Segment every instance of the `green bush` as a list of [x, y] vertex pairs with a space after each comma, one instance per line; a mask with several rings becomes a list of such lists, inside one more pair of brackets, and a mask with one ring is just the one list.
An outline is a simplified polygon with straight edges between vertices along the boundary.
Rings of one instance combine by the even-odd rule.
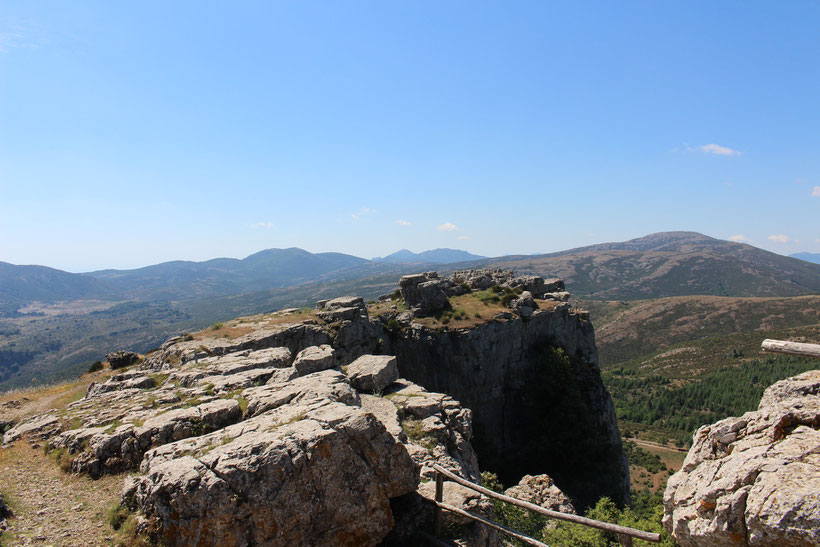
[[130, 514], [130, 512], [127, 507], [119, 503], [110, 508], [107, 514], [107, 519], [110, 526], [115, 530], [119, 530], [122, 525]]
[[[618, 538], [613, 534], [578, 524], [552, 519], [497, 500], [492, 500], [497, 521], [504, 525], [548, 544], [548, 545], [574, 547], [619, 547]], [[646, 491], [633, 493], [633, 500], [630, 506], [621, 510], [613, 501], [606, 497], [601, 498], [584, 516], [592, 519], [661, 534], [661, 546], [673, 547], [674, 543], [662, 527], [663, 507], [661, 492], [652, 494]], [[483, 485], [490, 490], [503, 493], [504, 488], [496, 475], [485, 471], [481, 476]], [[528, 545], [518, 540], [505, 535], [504, 539], [511, 545]], [[655, 545], [641, 540], [634, 540], [634, 546]]]
[[96, 372], [103, 369], [103, 364], [101, 361], [97, 360], [91, 364], [88, 370], [89, 374], [90, 373]]

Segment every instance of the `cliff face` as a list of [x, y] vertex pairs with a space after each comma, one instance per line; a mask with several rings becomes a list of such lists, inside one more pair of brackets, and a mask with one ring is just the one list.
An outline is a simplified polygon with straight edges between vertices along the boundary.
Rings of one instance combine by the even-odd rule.
[[605, 494], [621, 504], [629, 499], [629, 475], [611, 399], [600, 378], [593, 329], [586, 313], [573, 309], [567, 303], [542, 303], [541, 308], [528, 317], [513, 316], [464, 329], [439, 330], [412, 323], [406, 328], [393, 331], [390, 337], [390, 351], [396, 355], [401, 375], [432, 390], [451, 394], [474, 412], [474, 442], [482, 468], [497, 472], [505, 483], [515, 483], [525, 474], [548, 473], [579, 507], [588, 506]]

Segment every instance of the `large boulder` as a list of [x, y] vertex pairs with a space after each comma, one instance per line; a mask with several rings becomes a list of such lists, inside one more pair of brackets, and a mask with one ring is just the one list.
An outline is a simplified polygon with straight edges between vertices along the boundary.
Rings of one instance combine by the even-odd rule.
[[394, 382], [399, 379], [399, 375], [395, 357], [386, 355], [363, 355], [344, 368], [345, 372], [354, 388], [361, 392], [369, 393], [380, 392]]
[[664, 496], [665, 513], [664, 524], [678, 544], [684, 547], [700, 545], [767, 545], [790, 546], [820, 545], [820, 414], [820, 371], [814, 370], [777, 383], [767, 389], [757, 410], [701, 427], [695, 434], [694, 441], [681, 470], [670, 478]]
[[301, 376], [335, 367], [335, 353], [332, 347], [326, 344], [319, 346], [313, 346], [306, 348], [298, 353], [292, 365]]
[[559, 512], [575, 514], [576, 512], [572, 503], [566, 495], [557, 487], [552, 479], [548, 475], [543, 474], [534, 476], [526, 475], [515, 486], [508, 488], [505, 492], [506, 495], [512, 497], [538, 505], [547, 509]]
[[417, 470], [404, 447], [393, 438], [373, 415], [340, 403], [330, 403], [317, 407], [289, 408], [286, 413], [271, 412], [205, 437], [166, 446], [147, 455], [141, 469], [145, 473], [126, 486], [125, 500], [153, 522], [161, 536], [177, 545], [209, 544], [217, 537], [223, 545], [375, 545], [392, 530], [394, 522], [389, 499], [414, 491], [418, 480]]
[[406, 305], [418, 316], [432, 315], [447, 308], [449, 304], [448, 296], [442, 287], [442, 281], [434, 271], [426, 273], [403, 276], [399, 281], [399, 290]]
[[106, 359], [112, 369], [116, 369], [126, 367], [135, 364], [139, 359], [139, 355], [133, 352], [124, 350], [119, 350], [106, 355]]
[[538, 310], [538, 304], [534, 301], [533, 296], [529, 291], [523, 291], [519, 297], [512, 302], [512, 310], [518, 315], [523, 318], [530, 317], [537, 308]]

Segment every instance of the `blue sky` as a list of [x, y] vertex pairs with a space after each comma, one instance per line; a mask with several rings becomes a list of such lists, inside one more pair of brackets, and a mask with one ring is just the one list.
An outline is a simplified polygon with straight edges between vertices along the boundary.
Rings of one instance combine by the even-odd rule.
[[244, 256], [264, 248], [298, 246], [314, 252], [339, 251], [369, 258], [401, 249], [460, 248], [484, 255], [544, 252], [672, 230], [692, 230], [723, 239], [746, 240], [777, 253], [820, 252], [820, 3], [814, 2], [229, 2], [40, 2], [5, 0], [0, 11], [0, 261], [43, 264], [72, 271], [135, 267], [167, 260]]

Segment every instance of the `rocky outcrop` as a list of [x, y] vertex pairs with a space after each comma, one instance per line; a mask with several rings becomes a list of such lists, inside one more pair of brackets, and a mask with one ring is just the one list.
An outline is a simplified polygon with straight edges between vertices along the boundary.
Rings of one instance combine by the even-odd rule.
[[[479, 478], [478, 462], [469, 441], [472, 433], [471, 413], [453, 399], [398, 378], [394, 356], [364, 355], [350, 363], [329, 361], [330, 368], [313, 372], [299, 371], [289, 348], [264, 348], [217, 355], [208, 344], [223, 344], [219, 339], [199, 339], [198, 346], [207, 357], [122, 371], [103, 383], [92, 386], [84, 399], [70, 404], [60, 416], [49, 415], [26, 420], [8, 438], [9, 443], [22, 437], [47, 440], [47, 449], [66, 469], [95, 476], [125, 470], [140, 471], [124, 485], [123, 504], [139, 512], [138, 529], [156, 539], [179, 545], [211, 544], [216, 537], [221, 544], [244, 545], [256, 544], [375, 545], [389, 535], [397, 543], [416, 544], [418, 529], [430, 530], [432, 511], [421, 487], [433, 476], [432, 465], [438, 464], [475, 481]], [[465, 544], [497, 545], [496, 536], [469, 523], [455, 535]], [[463, 508], [492, 506], [474, 496], [465, 499]], [[164, 348], [170, 361], [183, 353], [171, 343]], [[334, 351], [310, 346], [302, 357]], [[257, 378], [252, 385], [240, 380]]]
[[[560, 302], [561, 283], [494, 270], [455, 273], [448, 279], [431, 272], [403, 280], [400, 290], [409, 300], [380, 299], [388, 314], [372, 318], [361, 297], [346, 297], [320, 302], [314, 310], [289, 310], [231, 321], [221, 327], [171, 339], [133, 368], [120, 370], [107, 381], [90, 386], [85, 397], [58, 413], [26, 419], [6, 433], [5, 443], [25, 437], [47, 440], [46, 447], [65, 469], [93, 475], [125, 471], [136, 473], [123, 490], [124, 503], [141, 514], [138, 529], [181, 545], [203, 544], [217, 537], [224, 544], [418, 544], [417, 531], [431, 529], [434, 464], [479, 483], [481, 468], [497, 471], [505, 482], [514, 483], [526, 473], [549, 473], [579, 508], [607, 495], [620, 502], [628, 498], [628, 475], [611, 404], [600, 378], [592, 328], [585, 313]], [[491, 299], [493, 311], [467, 328], [445, 327], [432, 316], [458, 297]], [[464, 545], [498, 545], [496, 533], [455, 517], [448, 517], [457, 540]], [[491, 518], [493, 505], [477, 494], [449, 483], [445, 489], [449, 502]], [[544, 504], [555, 485], [537, 476], [522, 484]]]
[[324, 344], [320, 346], [313, 346], [306, 348], [299, 353], [294, 361], [293, 366], [299, 375], [304, 375], [335, 367], [335, 353], [333, 349], [330, 345]]
[[400, 375], [433, 391], [448, 393], [472, 410], [475, 435], [473, 443], [484, 469], [496, 472], [504, 483], [516, 483], [525, 474], [549, 474], [577, 507], [591, 506], [604, 494], [620, 504], [629, 500], [629, 474], [611, 399], [601, 380], [593, 328], [587, 313], [560, 302], [540, 299], [537, 308], [526, 318], [510, 315], [465, 329], [430, 328], [410, 319], [403, 328], [390, 331], [388, 352], [396, 355]]
[[445, 287], [436, 272], [426, 272], [428, 273], [409, 275], [401, 278], [399, 285], [402, 298], [409, 308], [418, 316], [430, 315], [443, 310], [448, 306], [448, 297], [445, 291]]
[[518, 315], [523, 318], [527, 318], [531, 316], [534, 311], [538, 308], [538, 306], [534, 299], [532, 294], [528, 291], [523, 291], [517, 299], [512, 302], [512, 310]]
[[51, 414], [46, 414], [33, 417], [20, 423], [6, 431], [3, 437], [3, 445], [12, 443], [22, 438], [26, 438], [32, 441], [36, 441], [46, 439], [57, 433], [61, 430], [61, 426], [58, 416]]
[[820, 371], [814, 370], [777, 383], [766, 390], [757, 410], [702, 427], [695, 433], [694, 441], [681, 470], [669, 479], [664, 498], [665, 509], [664, 524], [680, 546], [711, 545], [762, 545], [799, 546], [820, 544], [820, 381]]
[[143, 475], [127, 486], [125, 496], [128, 502], [161, 524], [161, 534], [178, 544], [192, 545], [208, 543], [213, 537], [228, 545], [278, 544], [373, 545], [390, 532], [394, 523], [389, 499], [414, 491], [418, 480], [417, 470], [407, 452], [374, 416], [355, 407], [324, 399], [308, 399], [297, 405], [288, 405], [212, 434], [166, 446], [147, 454], [141, 468]]
[[508, 496], [532, 503], [553, 511], [575, 514], [576, 511], [572, 503], [566, 495], [557, 487], [552, 479], [547, 475], [541, 475], [532, 476], [527, 474], [521, 479], [517, 485], [507, 489], [504, 493]]
[[130, 366], [136, 363], [139, 359], [139, 355], [134, 352], [123, 350], [119, 350], [106, 355], [106, 359], [113, 370]]
[[344, 369], [353, 386], [359, 391], [369, 393], [380, 392], [399, 379], [399, 375], [395, 357], [382, 355], [367, 355], [358, 358]]

